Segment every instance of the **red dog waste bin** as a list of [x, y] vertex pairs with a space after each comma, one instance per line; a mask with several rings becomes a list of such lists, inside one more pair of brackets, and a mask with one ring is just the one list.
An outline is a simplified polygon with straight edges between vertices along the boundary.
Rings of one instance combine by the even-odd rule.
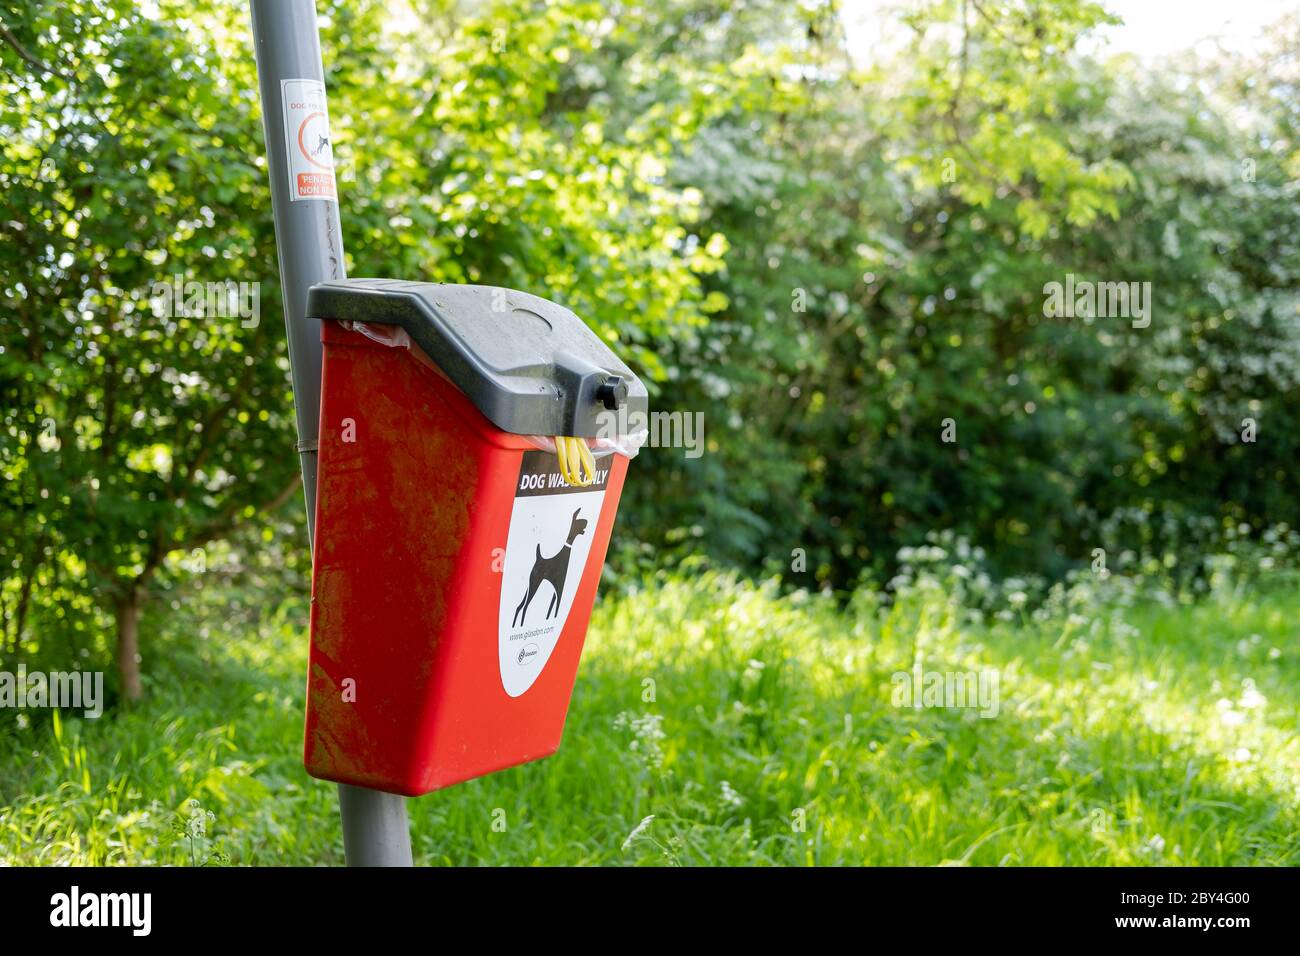
[[[304, 764], [315, 777], [413, 796], [551, 754], [557, 749], [628, 463], [627, 446], [611, 422], [644, 419], [647, 392], [637, 378], [571, 311], [538, 297], [506, 289], [363, 279], [317, 284], [308, 295], [308, 316], [322, 320], [323, 358]], [[568, 484], [547, 435], [586, 437], [595, 452], [595, 480], [587, 486]]]

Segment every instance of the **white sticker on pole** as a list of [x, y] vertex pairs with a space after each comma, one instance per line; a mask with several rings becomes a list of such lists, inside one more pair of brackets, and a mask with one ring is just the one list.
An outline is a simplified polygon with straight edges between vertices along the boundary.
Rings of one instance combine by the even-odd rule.
[[602, 507], [609, 476], [609, 459], [598, 465], [594, 483], [584, 487], [569, 486], [561, 476], [556, 455], [540, 451], [525, 451], [516, 488], [502, 571], [502, 588], [499, 605], [499, 665], [503, 687], [510, 697], [519, 697], [535, 683], [560, 639], [585, 570]]
[[290, 200], [316, 200], [337, 201], [331, 138], [324, 85], [321, 81], [309, 79], [285, 79], [281, 81], [288, 164]]

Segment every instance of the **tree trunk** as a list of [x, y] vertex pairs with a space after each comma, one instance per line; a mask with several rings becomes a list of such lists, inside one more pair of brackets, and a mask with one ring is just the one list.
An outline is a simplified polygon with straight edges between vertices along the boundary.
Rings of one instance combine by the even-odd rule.
[[21, 646], [35, 578], [44, 560], [43, 550], [46, 537], [44, 529], [38, 537], [30, 560], [24, 568], [24, 574], [16, 608], [14, 630], [12, 639], [14, 655], [21, 653]]
[[117, 637], [117, 659], [122, 693], [127, 700], [139, 700], [142, 695], [138, 633], [138, 626], [140, 606], [140, 592], [137, 586], [131, 585], [126, 593], [118, 599], [115, 610]]

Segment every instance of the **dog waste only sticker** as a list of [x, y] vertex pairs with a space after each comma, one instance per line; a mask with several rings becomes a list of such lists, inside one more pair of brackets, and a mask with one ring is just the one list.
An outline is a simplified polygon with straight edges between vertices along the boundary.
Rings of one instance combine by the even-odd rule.
[[336, 201], [337, 197], [331, 139], [324, 83], [308, 79], [285, 79], [281, 80], [289, 180], [290, 200], [319, 200]]
[[556, 455], [539, 451], [525, 451], [517, 485], [502, 569], [502, 586], [499, 614], [499, 654], [502, 683], [509, 697], [519, 697], [528, 690], [542, 672], [558, 641], [571, 608], [589, 555], [608, 482], [610, 458], [597, 459], [595, 483], [585, 487], [568, 486], [561, 475]]

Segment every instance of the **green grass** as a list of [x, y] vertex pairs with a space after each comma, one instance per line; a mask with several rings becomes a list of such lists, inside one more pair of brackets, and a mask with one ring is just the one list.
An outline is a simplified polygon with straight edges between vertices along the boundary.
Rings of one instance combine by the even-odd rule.
[[[416, 862], [427, 864], [1099, 864], [1300, 864], [1300, 745], [1296, 734], [1299, 597], [1293, 588], [1222, 591], [1191, 605], [1089, 598], [1011, 620], [978, 620], [931, 587], [917, 587], [889, 608], [864, 593], [846, 609], [829, 600], [704, 574], [603, 601], [595, 615], [561, 751], [552, 758], [410, 801]], [[232, 595], [210, 589], [148, 632], [149, 700], [96, 721], [41, 719], [0, 739], [0, 862], [12, 864], [337, 864], [342, 857], [333, 786], [307, 778], [300, 766], [305, 655], [305, 608], [300, 599], [230, 617]], [[973, 710], [893, 706], [892, 674], [911, 669], [918, 652], [927, 671], [997, 670], [999, 714], [986, 720]], [[210, 814], [202, 836], [177, 833], [193, 802]]]

